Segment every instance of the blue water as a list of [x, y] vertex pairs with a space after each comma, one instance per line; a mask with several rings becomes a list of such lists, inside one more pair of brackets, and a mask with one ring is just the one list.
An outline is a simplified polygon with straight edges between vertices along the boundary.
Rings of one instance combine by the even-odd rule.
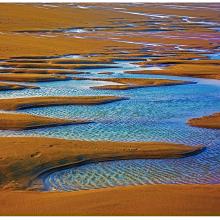
[[[80, 77], [124, 77], [147, 78], [158, 78], [181, 79], [196, 82], [196, 84], [160, 87], [152, 87], [120, 91], [94, 90], [89, 87], [91, 86], [108, 84], [105, 82], [98, 82], [90, 80], [54, 82], [46, 83], [35, 83], [42, 88], [38, 90], [9, 91], [1, 92], [0, 97], [55, 96], [60, 95], [114, 95], [128, 97], [130, 99], [103, 105], [89, 106], [67, 106], [47, 107], [19, 110], [22, 112], [45, 116], [67, 118], [78, 118], [89, 119], [96, 123], [77, 125], [63, 126], [22, 131], [0, 131], [0, 136], [10, 136], [14, 135], [31, 136], [44, 136], [64, 138], [69, 139], [92, 140], [127, 141], [160, 141], [181, 143], [195, 146], [202, 145], [208, 147], [205, 151], [197, 155], [181, 159], [147, 160], [135, 160], [103, 162], [85, 165], [59, 171], [50, 174], [44, 178], [45, 188], [48, 190], [55, 190], [66, 191], [123, 185], [153, 183], [220, 183], [220, 130], [191, 127], [186, 124], [188, 118], [198, 117], [210, 114], [214, 112], [219, 112], [220, 106], [220, 85], [219, 81], [186, 77], [180, 77], [153, 75], [125, 74], [123, 71], [127, 70], [142, 69], [127, 61], [114, 63], [122, 67], [117, 69], [97, 70], [89, 70], [89, 74], [79, 74]], [[114, 73], [111, 75], [97, 74], [105, 71]]]
[[207, 55], [209, 59], [214, 59], [219, 60], [220, 58], [220, 52], [219, 51], [211, 54], [209, 54]]

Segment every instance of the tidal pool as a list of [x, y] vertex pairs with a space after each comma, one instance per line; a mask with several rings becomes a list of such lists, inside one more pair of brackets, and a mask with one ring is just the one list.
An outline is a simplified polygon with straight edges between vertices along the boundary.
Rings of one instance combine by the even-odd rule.
[[[9, 92], [10, 91], [1, 92], [0, 97], [16, 97], [69, 95], [73, 96], [84, 95], [114, 95], [128, 97], [130, 99], [103, 105], [89, 106], [68, 106], [46, 107], [29, 109], [18, 111], [33, 114], [53, 117], [90, 119], [96, 123], [64, 126], [22, 131], [0, 131], [0, 136], [42, 136], [86, 140], [131, 141], [160, 141], [181, 143], [195, 146], [200, 145], [207, 146], [206, 150], [199, 154], [190, 157], [179, 159], [171, 159], [112, 161], [89, 164], [70, 168], [54, 172], [43, 176], [44, 185], [46, 190], [52, 190], [67, 191], [98, 188], [122, 185], [130, 185], [159, 183], [163, 184], [168, 183], [220, 183], [220, 131], [213, 129], [205, 129], [188, 126], [186, 123], [189, 118], [197, 117], [220, 111], [220, 83], [216, 80], [201, 79], [186, 77], [163, 76], [157, 75], [125, 74], [124, 71], [131, 70], [140, 70], [148, 68], [141, 68], [129, 61], [118, 61], [111, 65], [120, 67], [106, 70], [114, 73], [111, 75], [101, 75], [100, 72], [106, 71], [102, 69], [85, 70], [90, 73], [83, 75], [86, 77], [124, 77], [147, 78], [162, 78], [187, 80], [196, 82], [196, 84], [160, 87], [153, 87], [119, 91], [91, 90], [90, 86], [104, 84], [107, 82], [99, 82], [88, 80], [84, 81], [69, 81], [42, 83], [35, 83], [42, 88], [38, 90], [28, 90]], [[164, 68], [158, 66], [154, 68]]]

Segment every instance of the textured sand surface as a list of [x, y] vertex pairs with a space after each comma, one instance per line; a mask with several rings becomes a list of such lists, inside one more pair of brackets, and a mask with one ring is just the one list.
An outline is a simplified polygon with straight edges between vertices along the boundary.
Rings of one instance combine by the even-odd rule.
[[[200, 152], [205, 148], [187, 146], [179, 144], [155, 142], [116, 142], [94, 141], [78, 141], [52, 138], [34, 137], [0, 137], [0, 150], [1, 154], [0, 167], [0, 185], [5, 189], [24, 189], [29, 188], [33, 180], [43, 173], [55, 168], [59, 168], [82, 163], [120, 159], [151, 158], [179, 158], [192, 155]], [[38, 181], [34, 187], [40, 188]]]
[[85, 120], [77, 120], [63, 119], [46, 117], [28, 114], [24, 114], [18, 113], [20, 114], [8, 113], [0, 113], [0, 130], [24, 130], [40, 128], [44, 127], [48, 127], [64, 125], [77, 124], [84, 123], [88, 122]]
[[219, 205], [220, 199], [220, 185], [201, 185], [148, 185], [138, 186], [118, 187], [94, 190], [90, 190], [73, 192], [54, 192], [50, 193], [28, 192], [6, 192], [1, 191], [0, 196], [0, 215], [86, 215], [138, 215], [155, 215], [159, 216], [170, 215], [207, 215], [220, 215]]
[[5, 110], [13, 110], [30, 108], [37, 107], [51, 106], [66, 105], [92, 105], [103, 104], [112, 102], [116, 101], [120, 101], [125, 99], [127, 99], [123, 97], [111, 96], [61, 96], [47, 96], [43, 97], [31, 97], [17, 98], [1, 99], [0, 102], [0, 109]]
[[73, 78], [79, 80], [83, 80], [88, 79], [86, 80], [105, 81], [117, 83], [119, 83], [122, 85], [109, 85], [90, 87], [94, 89], [105, 90], [124, 90], [138, 88], [144, 87], [161, 86], [165, 86], [180, 85], [190, 83], [192, 82], [183, 81], [179, 80], [158, 79], [146, 79], [128, 78]]

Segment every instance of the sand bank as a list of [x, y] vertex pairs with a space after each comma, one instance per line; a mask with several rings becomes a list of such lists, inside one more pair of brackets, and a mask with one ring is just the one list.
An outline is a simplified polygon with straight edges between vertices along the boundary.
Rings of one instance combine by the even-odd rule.
[[50, 106], [67, 105], [92, 105], [103, 104], [127, 99], [128, 98], [113, 96], [62, 96], [47, 96], [45, 97], [36, 97], [18, 98], [0, 99], [0, 109], [5, 110], [13, 110], [29, 108], [38, 107]]
[[[40, 38], [30, 35], [22, 34], [6, 33], [0, 36], [0, 41], [5, 43], [0, 46], [0, 56], [6, 58], [18, 56], [51, 56], [65, 54], [77, 53], [81, 54], [96, 53], [94, 54], [103, 53], [107, 53], [111, 51], [110, 47], [118, 47], [118, 50], [121, 51], [125, 49], [129, 49], [140, 48], [140, 45], [135, 45], [127, 43], [116, 42], [106, 39], [71, 38], [67, 36], [56, 36], [51, 38], [49, 37], [40, 37]], [[62, 11], [59, 12], [62, 14]], [[39, 17], [39, 14], [36, 16]]]
[[[77, 53], [81, 54], [90, 53], [101, 53], [109, 54], [118, 51], [119, 58], [124, 50], [135, 53], [143, 53], [143, 51], [132, 51], [138, 49], [142, 49], [146, 43], [150, 48], [152, 44], [157, 47], [153, 50], [156, 54], [165, 55], [172, 50], [179, 54], [183, 53], [177, 48], [173, 46], [183, 45], [185, 49], [197, 48], [200, 49], [213, 49], [219, 45], [218, 38], [213, 35], [218, 33], [212, 29], [212, 22], [219, 22], [219, 17], [214, 5], [210, 7], [202, 7], [202, 11], [193, 5], [188, 6], [191, 8], [179, 9], [171, 8], [163, 4], [146, 4], [142, 6], [132, 5], [122, 5], [123, 10], [114, 9], [118, 4], [107, 4], [103, 5], [91, 4], [95, 7], [87, 7], [84, 10], [76, 5], [56, 4], [55, 7], [48, 7], [43, 4], [1, 4], [0, 7], [1, 12], [0, 17], [1, 21], [0, 28], [1, 33], [0, 40], [2, 43], [0, 50], [1, 57], [40, 55], [44, 56], [51, 55]], [[78, 28], [86, 31], [82, 33], [67, 33], [61, 32], [72, 28]], [[147, 34], [149, 30], [163, 31], [163, 34]], [[211, 24], [192, 23], [195, 19], [195, 22], [208, 20]], [[187, 16], [194, 16], [196, 11], [198, 18], [187, 18]], [[161, 46], [158, 50], [157, 44]], [[39, 20], [39, 14], [41, 14], [41, 18]], [[161, 14], [164, 19], [160, 19]], [[146, 13], [146, 15], [137, 15]], [[150, 53], [147, 50], [145, 54]], [[103, 6], [100, 11], [100, 6]]]
[[181, 85], [190, 83], [194, 83], [192, 82], [190, 82], [178, 80], [160, 79], [149, 79], [131, 78], [75, 78], [73, 79], [79, 80], [83, 80], [88, 79], [86, 80], [105, 81], [117, 83], [119, 83], [122, 85], [109, 85], [90, 87], [94, 89], [105, 90], [124, 90], [138, 88], [147, 87], [164, 86]]
[[0, 113], [0, 129], [3, 130], [24, 130], [40, 128], [44, 127], [48, 127], [64, 125], [73, 124], [87, 123], [89, 121], [83, 120], [77, 120], [63, 119], [46, 117], [28, 114], [24, 114], [4, 113]]
[[26, 74], [12, 73], [8, 74], [10, 73], [3, 74], [5, 73], [1, 73], [0, 76], [0, 80], [6, 81], [23, 82], [43, 82], [56, 81], [69, 80], [72, 78], [70, 77], [58, 75], [52, 75], [34, 74]]
[[[207, 65], [205, 64], [210, 65], [220, 65], [220, 60], [204, 60], [206, 59], [200, 60], [182, 60], [178, 58], [179, 59], [175, 59], [175, 57], [171, 59], [154, 59], [150, 61], [147, 61], [138, 63], [138, 64], [143, 65], [151, 65], [155, 64], [159, 65], [164, 64], [198, 64]], [[204, 70], [206, 67], [207, 66], [204, 66]]]
[[193, 147], [179, 144], [154, 142], [116, 142], [94, 141], [78, 141], [52, 138], [34, 137], [1, 137], [0, 140], [1, 158], [0, 163], [0, 186], [4, 189], [26, 189], [30, 187], [41, 188], [41, 183], [35, 181], [34, 186], [32, 181], [41, 174], [55, 168], [59, 168], [82, 163], [120, 159], [153, 158], [180, 158], [201, 152], [205, 148], [199, 147]]
[[178, 185], [148, 185], [138, 186], [118, 187], [94, 190], [90, 190], [73, 192], [56, 192], [50, 193], [28, 192], [7, 192], [1, 191], [0, 198], [0, 215], [86, 215], [158, 215], [197, 215], [201, 216], [202, 215], [220, 215], [219, 205], [220, 197], [220, 185]]
[[0, 83], [0, 91], [15, 90], [30, 89], [37, 89], [40, 88], [36, 86], [22, 85], [16, 84], [12, 84], [1, 82]]
[[72, 63], [64, 64], [58, 64], [40, 63], [2, 63], [1, 65], [2, 67], [13, 68], [21, 68], [38, 69], [72, 69], [70, 70], [79, 69], [99, 69], [112, 68], [116, 68], [118, 67], [104, 64], [70, 64]]
[[82, 74], [86, 72], [82, 72], [69, 69], [37, 69], [21, 68], [11, 68], [9, 69], [0, 69], [0, 73], [19, 73], [26, 74], [24, 73], [29, 74]]
[[16, 58], [5, 60], [4, 64], [9, 63], [7, 64], [11, 63], [22, 64], [62, 64], [111, 64], [112, 62], [112, 58], [94, 57], [83, 57], [85, 56], [78, 58], [64, 58], [53, 56], [46, 57], [48, 56], [38, 58], [36, 57], [31, 57], [31, 56], [22, 59], [18, 57]]
[[125, 73], [136, 74], [152, 74], [165, 75], [182, 76], [186, 76], [202, 78], [215, 79], [220, 79], [220, 75], [218, 74], [220, 70], [220, 65], [204, 64], [205, 65], [197, 64], [176, 64], [174, 65], [168, 66], [167, 68], [160, 70], [152, 70], [132, 71], [128, 71]]
[[204, 116], [199, 118], [193, 118], [189, 120], [188, 121], [187, 123], [192, 126], [206, 128], [216, 129], [220, 129], [220, 113], [216, 113], [208, 116]]
[[[20, 31], [27, 30], [38, 31], [43, 29], [46, 30], [52, 30], [60, 28], [83, 27], [91, 27], [93, 28], [101, 26], [112, 27], [112, 21], [110, 20], [116, 19], [121, 16], [120, 12], [109, 10], [104, 11], [97, 8], [88, 8], [87, 10], [72, 6], [72, 7], [66, 4], [57, 4], [58, 7], [45, 7], [45, 4], [1, 4], [0, 9], [2, 12], [0, 16], [2, 22], [0, 26], [0, 31]], [[122, 16], [126, 19], [131, 20], [136, 19], [136, 16], [131, 14], [125, 14]], [[116, 27], [122, 25], [118, 24], [115, 24]], [[139, 20], [144, 20], [144, 18], [139, 18]], [[41, 16], [39, 20], [39, 13]]]

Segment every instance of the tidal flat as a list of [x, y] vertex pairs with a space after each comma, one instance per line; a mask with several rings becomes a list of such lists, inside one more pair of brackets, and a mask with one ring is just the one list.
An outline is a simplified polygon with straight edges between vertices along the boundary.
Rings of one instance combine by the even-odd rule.
[[12, 4], [0, 3], [0, 10], [0, 175], [0, 215], [195, 215], [219, 215], [220, 159], [220, 116], [220, 34], [219, 3], [50, 3]]

